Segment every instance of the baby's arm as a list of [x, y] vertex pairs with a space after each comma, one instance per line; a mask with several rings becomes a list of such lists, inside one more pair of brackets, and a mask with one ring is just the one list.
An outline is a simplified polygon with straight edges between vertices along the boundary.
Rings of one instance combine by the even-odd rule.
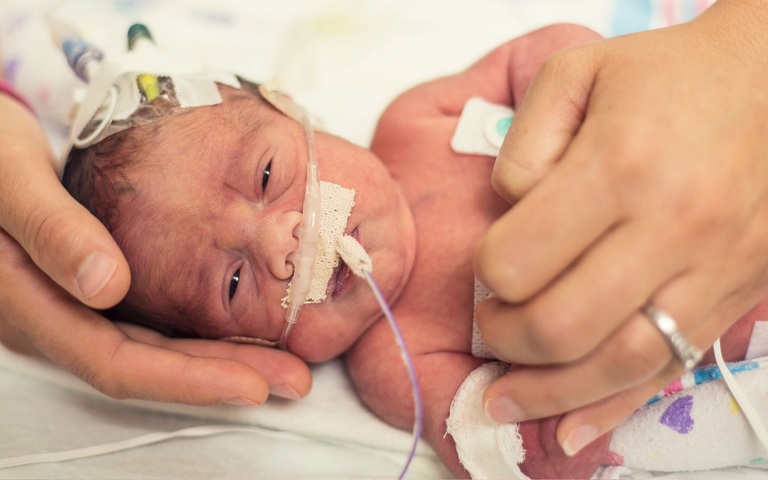
[[[560, 50], [600, 39], [600, 35], [585, 27], [568, 24], [559, 24], [541, 28], [512, 40], [496, 48], [462, 72], [419, 85], [400, 96], [395, 102], [407, 104], [412, 114], [408, 116], [421, 118], [450, 116], [458, 118], [467, 100], [474, 96], [479, 96], [490, 102], [509, 106], [515, 108], [519, 106], [535, 73], [546, 58]], [[563, 82], [568, 81], [567, 72], [563, 72]]]
[[[424, 427], [423, 436], [449, 470], [458, 477], [469, 476], [459, 462], [452, 437], [446, 434], [446, 421], [454, 394], [466, 377], [484, 362], [466, 353], [445, 351], [429, 353], [425, 350], [430, 348], [425, 341], [432, 333], [417, 327], [413, 329], [402, 328], [417, 372], [424, 408]], [[414, 421], [414, 404], [408, 376], [389, 328], [385, 321], [380, 321], [369, 330], [347, 354], [347, 362], [350, 373], [363, 400], [373, 411], [385, 421], [403, 430], [412, 430]]]
[[[467, 376], [485, 361], [470, 356], [471, 290], [445, 298], [430, 298], [436, 279], [450, 278], [452, 282], [445, 289], [460, 289], [459, 285], [472, 286], [471, 251], [477, 239], [492, 221], [509, 207], [490, 188], [490, 163], [450, 151], [450, 140], [463, 107], [470, 97], [479, 96], [491, 102], [515, 106], [519, 103], [531, 78], [543, 59], [554, 50], [598, 37], [583, 27], [559, 26], [540, 30], [502, 45], [463, 72], [418, 86], [397, 98], [383, 115], [371, 147], [392, 170], [414, 210], [421, 249], [428, 243], [429, 256], [450, 260], [457, 268], [437, 275], [434, 269], [447, 266], [430, 264], [425, 255], [418, 255], [414, 276], [419, 276], [420, 284], [413, 277], [406, 292], [398, 302], [400, 326], [417, 368], [425, 409], [425, 438], [452, 472], [458, 476], [468, 475], [459, 462], [452, 437], [446, 434], [446, 421], [455, 393]], [[412, 429], [413, 405], [408, 379], [386, 323], [382, 321], [370, 329], [347, 355], [349, 369], [363, 400], [384, 420], [400, 428]], [[553, 460], [549, 446], [557, 447], [552, 429], [542, 431], [554, 421], [526, 424], [522, 428], [533, 465]], [[467, 299], [456, 308], [434, 316], [434, 311], [457, 297]], [[461, 218], [461, 234], [444, 226], [454, 225]], [[439, 194], [440, 202], [429, 201]]]
[[[454, 439], [455, 431], [450, 435], [446, 433], [446, 424], [456, 392], [473, 371], [485, 362], [464, 352], [448, 351], [430, 352], [421, 350], [430, 347], [429, 332], [421, 331], [407, 342], [417, 371], [423, 403], [424, 419], [423, 436], [449, 470], [459, 478], [470, 477], [460, 462]], [[347, 360], [350, 373], [364, 402], [385, 421], [403, 430], [412, 430], [414, 410], [409, 380], [388, 326], [383, 320], [373, 327], [348, 354]], [[518, 428], [526, 458], [519, 469], [531, 478], [589, 478], [602, 463], [609, 463], [611, 455], [608, 450], [609, 434], [594, 442], [574, 457], [566, 457], [555, 438], [555, 430], [559, 417], [521, 423]], [[506, 447], [499, 445], [500, 450]]]

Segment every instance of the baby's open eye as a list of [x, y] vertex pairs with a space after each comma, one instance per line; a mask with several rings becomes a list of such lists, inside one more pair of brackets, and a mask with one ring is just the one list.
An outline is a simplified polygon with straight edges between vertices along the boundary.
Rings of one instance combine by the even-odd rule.
[[229, 300], [231, 301], [235, 294], [237, 290], [239, 284], [240, 276], [241, 269], [238, 269], [233, 275], [230, 283], [229, 292]]
[[264, 171], [262, 181], [262, 192], [264, 192], [268, 183], [270, 175], [272, 162], [270, 161]]

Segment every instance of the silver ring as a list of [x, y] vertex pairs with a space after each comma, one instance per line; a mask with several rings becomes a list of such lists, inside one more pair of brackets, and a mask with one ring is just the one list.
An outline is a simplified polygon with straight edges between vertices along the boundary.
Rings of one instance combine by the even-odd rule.
[[675, 355], [687, 371], [692, 370], [701, 359], [703, 355], [702, 351], [689, 343], [678, 328], [677, 323], [669, 314], [649, 304], [642, 308], [642, 312], [661, 333], [665, 338]]

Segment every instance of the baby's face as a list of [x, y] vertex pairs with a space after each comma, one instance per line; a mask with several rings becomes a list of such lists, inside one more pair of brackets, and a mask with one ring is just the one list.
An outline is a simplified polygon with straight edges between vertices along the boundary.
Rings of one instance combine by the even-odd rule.
[[[223, 105], [200, 108], [170, 120], [162, 132], [160, 147], [152, 150], [150, 161], [131, 175], [131, 183], [137, 186], [136, 200], [150, 212], [148, 221], [134, 220], [135, 227], [127, 236], [126, 254], [134, 266], [133, 301], [156, 303], [159, 311], [179, 312], [175, 322], [198, 336], [209, 338], [244, 336], [278, 341], [285, 321], [286, 309], [280, 305], [294, 270], [289, 256], [298, 249], [298, 233], [306, 184], [307, 140], [301, 125], [244, 92], [225, 88]], [[374, 278], [390, 303], [401, 293], [414, 263], [415, 237], [412, 215], [400, 191], [383, 164], [371, 152], [332, 135], [315, 132], [319, 179], [356, 190], [355, 203], [344, 234], [354, 236], [372, 257]], [[328, 284], [327, 299], [318, 304], [305, 304], [288, 340], [288, 349], [308, 361], [322, 361], [344, 352], [381, 314], [367, 282], [354, 276], [342, 262]]]

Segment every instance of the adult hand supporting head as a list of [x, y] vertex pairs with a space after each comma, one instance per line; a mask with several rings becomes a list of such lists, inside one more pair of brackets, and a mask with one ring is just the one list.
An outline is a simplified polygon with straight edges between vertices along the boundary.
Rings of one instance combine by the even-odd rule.
[[114, 324], [83, 304], [99, 309], [115, 305], [128, 291], [131, 276], [125, 259], [106, 229], [67, 193], [58, 180], [49, 143], [35, 116], [14, 99], [0, 93], [0, 260], [0, 342], [18, 352], [41, 355], [68, 369], [106, 394], [119, 398], [137, 398], [195, 404], [213, 404], [227, 401], [239, 404], [261, 404], [271, 390], [283, 396], [295, 397], [304, 396], [312, 385], [308, 367], [293, 355], [273, 349], [205, 340], [172, 340], [140, 327]]
[[553, 56], [539, 71], [514, 121], [494, 170], [494, 185], [505, 197], [522, 199], [494, 225], [477, 248], [476, 273], [499, 297], [478, 306], [479, 325], [488, 344], [500, 359], [523, 365], [487, 388], [485, 402], [487, 413], [498, 421], [517, 421], [568, 412], [558, 425], [558, 440], [570, 454], [614, 427], [683, 370], [659, 332], [638, 310], [649, 303], [671, 314], [690, 343], [704, 350], [768, 291], [768, 106], [768, 94], [763, 86], [768, 70], [768, 35], [763, 27], [768, 18], [764, 1], [720, 0], [697, 20], [679, 26], [601, 41]]

